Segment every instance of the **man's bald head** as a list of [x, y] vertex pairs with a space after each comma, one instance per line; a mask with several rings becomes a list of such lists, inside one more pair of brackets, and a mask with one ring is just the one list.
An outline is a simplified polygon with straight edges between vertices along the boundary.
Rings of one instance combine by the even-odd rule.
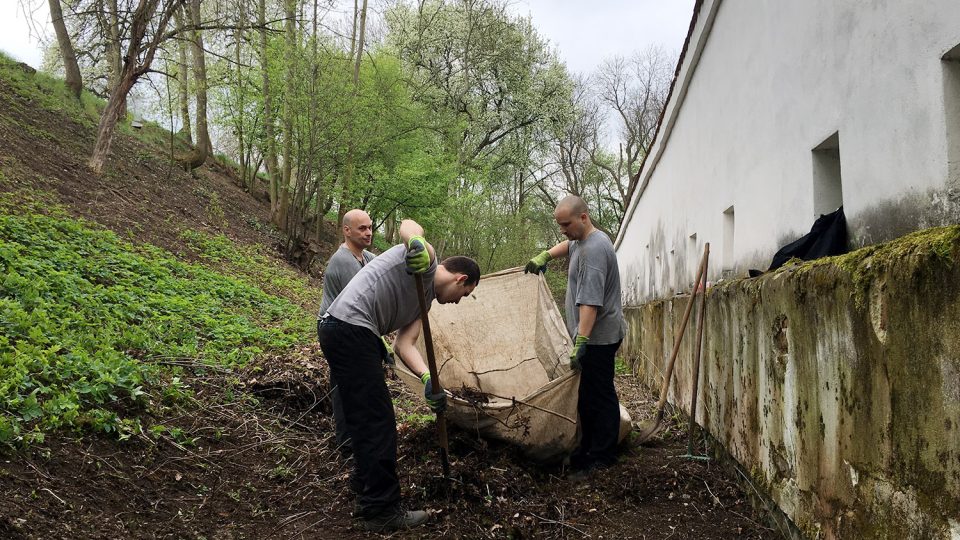
[[562, 199], [557, 205], [554, 212], [555, 219], [561, 230], [561, 233], [571, 240], [582, 240], [594, 230], [586, 204], [579, 196], [571, 195]]
[[373, 232], [371, 219], [367, 213], [360, 209], [352, 209], [344, 214], [342, 222], [342, 227], [345, 243], [358, 253], [371, 245]]
[[370, 221], [369, 215], [364, 211], [360, 209], [352, 209], [345, 213], [343, 217], [343, 226], [348, 227], [353, 227], [361, 222]]
[[588, 207], [581, 197], [574, 195], [569, 195], [560, 200], [556, 207], [555, 211], [563, 211], [571, 215], [589, 214]]

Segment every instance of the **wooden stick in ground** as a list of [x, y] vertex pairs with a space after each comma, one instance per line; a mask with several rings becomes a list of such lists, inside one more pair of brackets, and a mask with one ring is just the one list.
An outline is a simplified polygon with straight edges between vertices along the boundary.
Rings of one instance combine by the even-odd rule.
[[696, 415], [698, 395], [699, 372], [706, 314], [706, 286], [708, 270], [709, 248], [709, 243], [706, 242], [704, 256], [704, 270], [701, 281], [697, 285], [700, 291], [701, 297], [700, 309], [698, 314], [697, 331], [697, 340], [695, 348], [694, 364], [692, 384], [692, 392], [688, 431], [688, 456], [693, 456], [694, 434], [696, 423]]
[[[657, 404], [657, 411], [655, 417], [641, 424], [637, 428], [634, 440], [636, 444], [641, 444], [651, 439], [661, 428], [664, 415], [664, 407], [666, 402], [670, 382], [675, 362], [696, 296], [696, 285], [692, 292], [684, 313], [681, 326], [677, 335], [661, 388], [660, 397]], [[709, 246], [705, 246], [704, 256], [701, 260], [694, 283], [699, 284], [704, 274]]]
[[[417, 290], [424, 340], [431, 383], [431, 390], [434, 394], [439, 393], [441, 388], [438, 375], [426, 303], [422, 274], [414, 274]], [[450, 475], [449, 452], [447, 429], [444, 412], [439, 412], [436, 419], [440, 448], [440, 454], [444, 477], [449, 479]]]

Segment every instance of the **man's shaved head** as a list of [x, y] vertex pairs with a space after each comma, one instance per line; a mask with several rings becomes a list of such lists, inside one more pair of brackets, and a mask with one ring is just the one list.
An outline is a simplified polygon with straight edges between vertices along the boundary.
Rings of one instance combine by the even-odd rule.
[[343, 225], [352, 228], [356, 226], [361, 222], [370, 221], [369, 215], [364, 211], [360, 209], [352, 209], [345, 213], [343, 219]]
[[572, 215], [589, 214], [588, 207], [581, 197], [574, 195], [570, 195], [563, 198], [557, 205], [555, 210], [558, 211], [562, 210]]
[[554, 212], [554, 217], [562, 232], [569, 240], [582, 240], [594, 230], [586, 203], [579, 196], [571, 195], [562, 199], [557, 205]]
[[356, 253], [358, 253], [371, 245], [373, 233], [372, 222], [368, 214], [364, 211], [360, 209], [352, 209], [344, 214], [342, 222], [342, 229], [345, 243]]

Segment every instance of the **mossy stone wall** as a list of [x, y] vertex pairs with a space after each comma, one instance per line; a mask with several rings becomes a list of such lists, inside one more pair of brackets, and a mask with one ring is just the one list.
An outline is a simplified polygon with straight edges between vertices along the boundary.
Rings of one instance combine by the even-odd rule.
[[[791, 265], [761, 277], [722, 283], [709, 289], [697, 418], [744, 468], [753, 472], [754, 481], [806, 535], [816, 538], [960, 538], [960, 226], [924, 230], [886, 244], [873, 246], [842, 256]], [[636, 374], [658, 389], [689, 295], [626, 308], [629, 330], [621, 352], [633, 362]], [[690, 402], [696, 314], [694, 309], [677, 362], [669, 396], [671, 402], [688, 412]]]

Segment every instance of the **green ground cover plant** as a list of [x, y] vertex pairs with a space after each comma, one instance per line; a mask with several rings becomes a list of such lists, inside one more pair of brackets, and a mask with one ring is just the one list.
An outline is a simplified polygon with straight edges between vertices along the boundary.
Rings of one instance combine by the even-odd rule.
[[[126, 243], [112, 233], [76, 219], [30, 212], [0, 215], [0, 444], [23, 445], [42, 440], [44, 433], [59, 428], [96, 430], [126, 437], [140, 429], [140, 416], [169, 398], [169, 383], [178, 373], [170, 360], [237, 369], [262, 352], [281, 350], [312, 339], [312, 316], [291, 301], [268, 294], [248, 281], [216, 272], [202, 265], [183, 263], [157, 247]], [[241, 255], [232, 255], [234, 265], [248, 263]]]
[[276, 258], [272, 259], [261, 253], [259, 246], [239, 245], [223, 235], [188, 229], [179, 233], [180, 238], [196, 253], [206, 266], [253, 286], [260, 288], [270, 294], [283, 297], [307, 309], [315, 309], [320, 305], [322, 298], [322, 289], [311, 286], [308, 279]]
[[96, 127], [100, 112], [104, 105], [104, 101], [86, 90], [82, 92], [79, 101], [73, 98], [66, 87], [63, 80], [41, 72], [30, 72], [19, 63], [5, 54], [0, 54], [0, 78], [19, 95], [29, 100], [32, 104], [50, 111], [56, 111], [65, 113], [78, 122], [88, 127]]

